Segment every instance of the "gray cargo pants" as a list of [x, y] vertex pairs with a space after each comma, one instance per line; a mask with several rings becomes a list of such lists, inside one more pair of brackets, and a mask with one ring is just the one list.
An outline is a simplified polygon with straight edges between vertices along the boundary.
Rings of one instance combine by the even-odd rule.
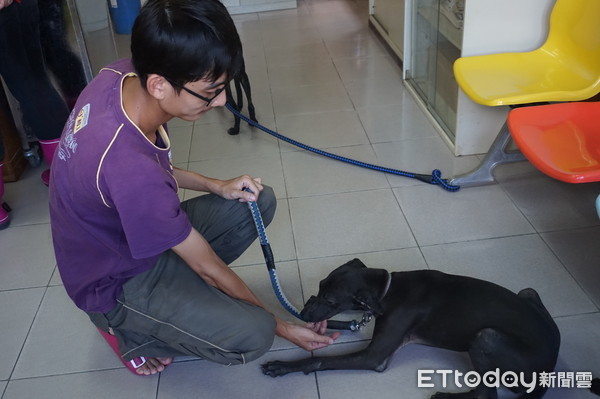
[[[222, 364], [242, 364], [257, 358], [270, 349], [274, 338], [275, 321], [272, 315], [263, 309], [243, 301], [232, 298], [206, 283], [181, 259], [170, 249], [160, 257], [154, 268], [132, 278], [124, 286], [116, 307], [108, 313], [87, 313], [95, 325], [106, 332], [110, 326], [118, 340], [120, 351], [126, 361], [139, 356], [153, 357], [195, 356]], [[195, 229], [199, 231], [224, 262], [229, 264], [239, 257], [257, 237], [255, 226], [246, 203], [228, 200], [209, 194], [186, 201], [181, 204]], [[272, 188], [265, 186], [259, 197], [258, 203], [265, 224], [270, 223], [275, 213], [276, 201]]]

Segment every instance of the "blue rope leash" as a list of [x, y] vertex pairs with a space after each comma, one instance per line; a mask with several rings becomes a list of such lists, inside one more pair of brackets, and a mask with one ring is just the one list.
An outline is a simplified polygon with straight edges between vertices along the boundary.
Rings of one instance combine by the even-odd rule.
[[[446, 190], [451, 192], [455, 192], [459, 190], [460, 186], [449, 184], [447, 179], [441, 179], [441, 171], [437, 169], [433, 170], [432, 175], [417, 174], [379, 166], [355, 160], [327, 152], [304, 144], [273, 131], [252, 120], [239, 112], [230, 104], [226, 102], [226, 108], [236, 116], [253, 126], [281, 140], [311, 152], [354, 165], [382, 172], [416, 179], [434, 185], [439, 185]], [[265, 259], [274, 293], [284, 308], [292, 315], [301, 320], [300, 312], [289, 301], [284, 294], [278, 279], [275, 266], [274, 257], [270, 245], [268, 241], [262, 217], [257, 204], [253, 201], [249, 201], [248, 206], [251, 212], [257, 231], [262, 251]], [[328, 327], [336, 329], [347, 329], [353, 331], [357, 331], [369, 322], [372, 316], [365, 314], [360, 322], [355, 320], [349, 321], [344, 321], [328, 320]], [[249, 188], [244, 188], [245, 191], [252, 192]]]
[[334, 159], [340, 161], [370, 169], [386, 173], [402, 176], [419, 180], [434, 185], [439, 185], [446, 190], [451, 192], [455, 192], [459, 190], [460, 186], [450, 184], [447, 179], [442, 179], [442, 175], [441, 171], [437, 169], [433, 170], [432, 175], [418, 174], [379, 166], [355, 160], [341, 156], [318, 149], [299, 142], [263, 126], [242, 114], [238, 111], [231, 104], [226, 103], [226, 108], [236, 116], [253, 126], [279, 139], [308, 151]]
[[[288, 300], [282, 290], [276, 273], [274, 257], [269, 242], [267, 238], [264, 224], [257, 203], [254, 201], [249, 201], [248, 206], [250, 210], [257, 230], [260, 243], [267, 266], [271, 282], [275, 295], [284, 308], [291, 314], [297, 318], [301, 319], [300, 313]], [[245, 188], [244, 191], [253, 192], [249, 189]]]
[[[266, 235], [266, 231], [258, 205], [255, 201], [249, 201], [248, 204], [258, 235], [261, 247], [266, 263], [274, 293], [281, 304], [288, 312], [298, 319], [302, 320], [299, 310], [294, 306], [290, 302], [284, 294], [277, 276], [274, 258], [269, 241]], [[346, 330], [357, 331], [369, 322], [372, 317], [369, 315], [363, 315], [363, 319], [359, 322], [355, 320], [347, 321], [328, 320], [328, 328], [342, 330]], [[252, 191], [247, 187], [242, 190], [252, 193]]]

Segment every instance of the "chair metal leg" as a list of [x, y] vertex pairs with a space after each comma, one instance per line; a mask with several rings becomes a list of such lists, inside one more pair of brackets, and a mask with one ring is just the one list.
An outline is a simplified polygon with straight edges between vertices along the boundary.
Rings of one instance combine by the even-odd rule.
[[495, 182], [492, 172], [497, 165], [507, 163], [522, 161], [526, 160], [525, 156], [520, 151], [508, 151], [506, 150], [511, 138], [507, 123], [505, 122], [491, 146], [485, 158], [477, 168], [469, 173], [452, 178], [449, 183], [453, 185], [458, 185], [462, 187], [468, 187], [492, 184]]

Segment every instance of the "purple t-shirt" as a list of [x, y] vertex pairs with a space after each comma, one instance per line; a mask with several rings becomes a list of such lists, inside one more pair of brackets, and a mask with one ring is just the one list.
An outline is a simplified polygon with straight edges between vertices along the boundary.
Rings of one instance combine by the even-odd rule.
[[153, 144], [127, 116], [122, 105], [122, 88], [125, 77], [134, 75], [130, 60], [120, 60], [104, 68], [82, 93], [65, 126], [51, 169], [50, 200], [50, 216], [55, 253], [61, 277], [68, 294], [79, 308], [92, 312], [108, 312], [114, 307], [122, 286], [128, 279], [153, 267], [160, 254], [183, 241], [191, 232], [191, 223], [180, 207], [177, 182], [174, 178], [170, 158], [170, 143], [166, 131], [161, 127], [158, 132], [158, 145]]

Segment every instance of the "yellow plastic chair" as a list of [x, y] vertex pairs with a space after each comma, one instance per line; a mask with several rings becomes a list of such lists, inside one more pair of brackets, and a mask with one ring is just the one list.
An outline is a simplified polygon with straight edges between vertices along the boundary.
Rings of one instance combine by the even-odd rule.
[[[460, 87], [474, 102], [489, 106], [529, 104], [534, 103], [576, 101], [591, 98], [600, 92], [600, 0], [557, 0], [551, 12], [548, 38], [541, 47], [531, 52], [515, 52], [459, 58], [454, 65], [455, 78]], [[449, 183], [465, 187], [494, 183], [492, 170], [499, 164], [526, 160], [522, 153], [507, 150], [511, 137], [508, 125], [505, 123], [480, 166], [472, 172], [451, 179]]]
[[587, 99], [600, 92], [600, 0], [557, 0], [551, 12], [548, 38], [540, 48], [530, 52], [515, 52], [458, 58], [454, 65], [454, 71], [457, 82], [463, 90], [474, 102], [488, 106], [509, 105], [553, 101], [573, 101]]

